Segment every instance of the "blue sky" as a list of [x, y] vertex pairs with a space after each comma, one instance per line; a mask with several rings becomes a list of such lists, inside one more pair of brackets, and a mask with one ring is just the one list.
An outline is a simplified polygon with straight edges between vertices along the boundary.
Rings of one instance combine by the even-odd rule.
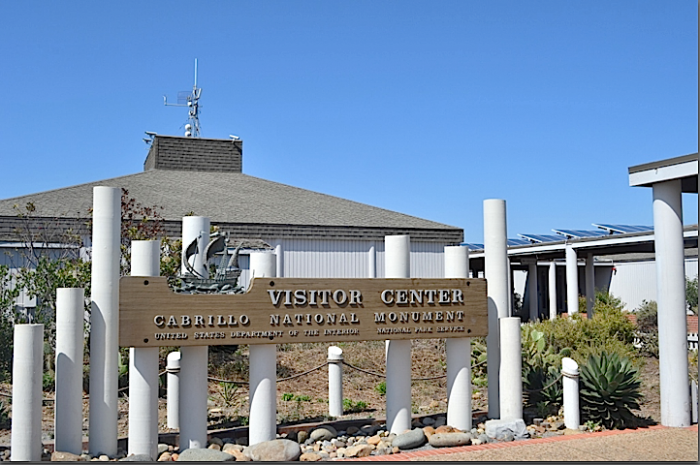
[[[0, 121], [1, 199], [139, 172], [147, 152], [143, 131], [180, 136], [187, 118], [186, 109], [163, 107], [163, 94], [172, 99], [192, 87], [194, 59], [198, 57], [202, 137], [223, 138], [235, 133], [244, 140], [244, 173], [464, 228], [466, 241], [480, 242], [483, 236], [483, 199], [502, 198], [507, 200], [509, 238], [521, 233], [551, 233], [551, 228], [592, 229], [591, 223], [652, 224], [651, 189], [628, 187], [628, 166], [698, 152], [698, 4], [695, 0], [567, 1], [378, 1], [85, 2], [4, 2], [1, 36], [5, 44], [0, 74], [3, 102]], [[683, 195], [685, 223], [698, 223], [697, 195]]]

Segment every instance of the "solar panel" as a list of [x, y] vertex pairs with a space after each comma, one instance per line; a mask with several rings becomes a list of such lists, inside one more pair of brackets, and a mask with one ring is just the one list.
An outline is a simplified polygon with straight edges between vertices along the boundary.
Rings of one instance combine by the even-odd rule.
[[571, 238], [577, 238], [598, 237], [611, 235], [607, 232], [602, 230], [576, 230], [560, 229], [562, 230], [553, 229], [553, 231], [561, 235]]
[[554, 235], [534, 234], [518, 234], [523, 238], [531, 243], [536, 243], [553, 242], [562, 241], [563, 239], [559, 236]]
[[531, 243], [530, 241], [522, 239], [513, 239], [509, 238], [508, 240], [507, 238], [507, 245], [509, 246], [513, 246], [530, 245]]
[[471, 250], [482, 250], [484, 249], [484, 245], [483, 244], [475, 243], [462, 243], [459, 245], [466, 246]]
[[626, 225], [604, 224], [592, 224], [595, 226], [602, 229], [615, 233], [626, 233], [649, 232], [653, 232], [653, 226], [631, 225]]

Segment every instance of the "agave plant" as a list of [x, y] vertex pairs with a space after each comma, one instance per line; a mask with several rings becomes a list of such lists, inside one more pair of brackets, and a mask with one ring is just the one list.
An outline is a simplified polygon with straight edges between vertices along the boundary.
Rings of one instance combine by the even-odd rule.
[[581, 408], [585, 421], [591, 421], [599, 423], [607, 428], [621, 428], [634, 425], [636, 418], [631, 410], [640, 408], [638, 402], [642, 397], [640, 390], [640, 383], [637, 370], [632, 366], [628, 358], [620, 358], [617, 353], [607, 354], [604, 350], [600, 356], [590, 355], [586, 364], [581, 367], [580, 378], [581, 385], [580, 390]]

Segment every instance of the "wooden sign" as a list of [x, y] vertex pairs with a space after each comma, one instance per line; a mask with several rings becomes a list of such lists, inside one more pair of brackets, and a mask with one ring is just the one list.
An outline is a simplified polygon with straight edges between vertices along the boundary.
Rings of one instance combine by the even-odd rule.
[[482, 279], [335, 279], [255, 278], [246, 294], [220, 295], [179, 294], [171, 291], [164, 277], [131, 277], [120, 279], [119, 344], [127, 347], [190, 346], [352, 341], [486, 336], [488, 331], [486, 281]]

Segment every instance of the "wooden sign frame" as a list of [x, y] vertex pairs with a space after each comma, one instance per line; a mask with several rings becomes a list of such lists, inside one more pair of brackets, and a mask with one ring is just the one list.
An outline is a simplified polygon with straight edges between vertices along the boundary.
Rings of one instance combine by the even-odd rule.
[[246, 294], [224, 295], [182, 294], [171, 291], [165, 277], [140, 277], [128, 276], [120, 279], [119, 344], [124, 347], [193, 346], [249, 344], [270, 344], [465, 337], [487, 336], [488, 330], [486, 279], [337, 279], [255, 278]]

